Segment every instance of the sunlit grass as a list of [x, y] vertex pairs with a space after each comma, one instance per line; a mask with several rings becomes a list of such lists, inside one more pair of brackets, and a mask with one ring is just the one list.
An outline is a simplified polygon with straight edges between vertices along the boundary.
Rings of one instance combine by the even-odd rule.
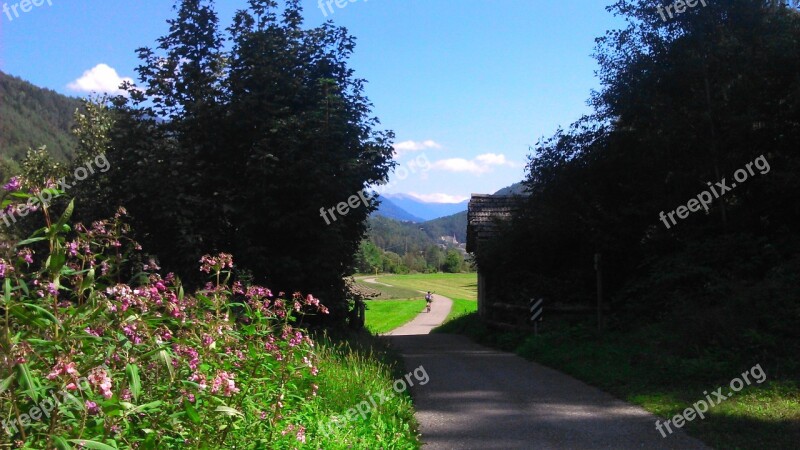
[[372, 333], [380, 334], [388, 332], [403, 325], [411, 320], [424, 310], [425, 304], [424, 299], [414, 299], [410, 300], [377, 300], [367, 301], [366, 326]]
[[[457, 274], [442, 274], [387, 275], [377, 277], [377, 281], [397, 287], [412, 289], [418, 291], [432, 291], [440, 295], [454, 299], [477, 300], [477, 273]], [[371, 287], [382, 290], [385, 288], [378, 285], [368, 285]]]
[[318, 393], [313, 399], [305, 404], [306, 423], [308, 427], [308, 448], [342, 449], [355, 448], [388, 448], [413, 450], [419, 448], [418, 436], [412, 402], [407, 393], [392, 396], [387, 402], [377, 402], [364, 417], [358, 416], [353, 420], [346, 420], [348, 411], [381, 391], [391, 392], [393, 380], [402, 377], [401, 365], [396, 358], [388, 354], [381, 341], [364, 334], [358, 339], [349, 338], [354, 345], [341, 342], [333, 343], [326, 339], [320, 340], [316, 352], [319, 358]]

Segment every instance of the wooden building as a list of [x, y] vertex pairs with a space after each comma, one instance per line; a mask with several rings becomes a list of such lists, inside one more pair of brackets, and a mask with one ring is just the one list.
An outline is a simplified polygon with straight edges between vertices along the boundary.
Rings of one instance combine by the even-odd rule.
[[[473, 194], [468, 206], [467, 239], [467, 251], [477, 256], [481, 250], [481, 246], [498, 234], [501, 222], [509, 220], [518, 208], [520, 197], [511, 195], [495, 195]], [[496, 298], [494, 286], [501, 281], [489, 271], [478, 266], [478, 313], [485, 321], [494, 321], [498, 319], [495, 309], [499, 304], [503, 304], [505, 299]]]

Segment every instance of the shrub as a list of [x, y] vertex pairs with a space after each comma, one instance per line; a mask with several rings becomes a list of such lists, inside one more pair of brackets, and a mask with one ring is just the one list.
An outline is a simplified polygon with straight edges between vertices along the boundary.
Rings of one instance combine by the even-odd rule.
[[[0, 262], [1, 302], [0, 359], [0, 443], [8, 440], [13, 448], [169, 449], [176, 448], [242, 448], [292, 448], [306, 441], [305, 428], [296, 418], [302, 417], [303, 401], [316, 395], [315, 376], [318, 370], [311, 338], [297, 326], [303, 315], [328, 313], [314, 296], [274, 294], [267, 288], [231, 282], [232, 256], [224, 254], [202, 257], [200, 269], [212, 280], [193, 295], [186, 294], [174, 274], [160, 275], [155, 260], [138, 268], [130, 279], [122, 279], [134, 264], [131, 256], [142, 249], [129, 238], [122, 208], [112, 219], [70, 226], [71, 202], [58, 220], [52, 220], [50, 207], [15, 185], [7, 187], [16, 191], [2, 206], [14, 209], [27, 200], [44, 215], [46, 225], [24, 241], [4, 247]], [[58, 190], [49, 189], [54, 198], [64, 194]]]

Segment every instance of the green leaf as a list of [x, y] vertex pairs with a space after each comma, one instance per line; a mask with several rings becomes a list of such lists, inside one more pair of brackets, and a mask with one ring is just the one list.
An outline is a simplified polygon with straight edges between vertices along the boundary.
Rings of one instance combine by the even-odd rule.
[[93, 268], [89, 270], [88, 271], [81, 284], [80, 291], [82, 292], [92, 287], [95, 280], [95, 269]]
[[53, 440], [57, 449], [62, 450], [72, 450], [72, 446], [63, 438], [59, 436], [55, 436], [54, 435]]
[[158, 354], [159, 358], [164, 362], [170, 375], [170, 381], [174, 381], [175, 376], [174, 373], [173, 360], [171, 356], [167, 350], [160, 350]]
[[187, 416], [193, 423], [197, 424], [201, 423], [201, 418], [197, 411], [193, 406], [192, 404], [187, 401], [186, 404], [186, 412]]
[[67, 223], [71, 217], [74, 209], [74, 199], [72, 199], [62, 215], [58, 222], [59, 227]]
[[4, 284], [4, 302], [5, 306], [10, 304], [11, 296], [11, 280], [8, 278], [6, 278]]
[[31, 238], [21, 241], [16, 244], [16, 247], [19, 247], [38, 242], [42, 241], [47, 239], [47, 237], [38, 237], [34, 238]]
[[32, 309], [37, 312], [46, 317], [52, 322], [57, 324], [61, 327], [61, 322], [48, 310], [40, 306], [34, 304], [26, 303], [21, 304], [26, 308]]
[[36, 388], [36, 384], [34, 378], [32, 377], [27, 363], [23, 364], [20, 364], [16, 366], [19, 372], [21, 386], [24, 388], [24, 392], [35, 402], [39, 401], [38, 400], [38, 394]]
[[69, 442], [82, 445], [87, 448], [97, 450], [117, 450], [116, 448], [100, 442], [90, 440], [76, 439], [71, 439]]
[[138, 366], [132, 364], [128, 364], [126, 368], [126, 372], [128, 376], [130, 390], [132, 395], [135, 400], [137, 400], [141, 392], [141, 383]]
[[14, 373], [11, 374], [11, 375], [1, 382], [0, 383], [0, 394], [7, 390], [10, 385], [13, 381], [15, 377]]
[[222, 406], [218, 406], [215, 410], [216, 412], [220, 412], [225, 415], [228, 416], [243, 416], [245, 415], [241, 412], [233, 408], [227, 406], [221, 405]]
[[56, 253], [51, 254], [48, 260], [49, 269], [52, 274], [56, 274], [60, 273], [61, 269], [64, 265], [66, 261], [66, 254], [60, 251]]

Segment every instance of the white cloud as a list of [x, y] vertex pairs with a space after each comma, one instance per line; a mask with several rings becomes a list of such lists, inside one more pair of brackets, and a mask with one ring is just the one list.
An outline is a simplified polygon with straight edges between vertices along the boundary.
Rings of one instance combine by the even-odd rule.
[[492, 166], [508, 166], [513, 167], [516, 165], [512, 162], [507, 160], [504, 154], [488, 153], [476, 156], [473, 160], [469, 160], [462, 158], [453, 158], [436, 161], [432, 164], [432, 168], [450, 172], [466, 172], [478, 175], [492, 171]]
[[118, 87], [125, 81], [133, 83], [133, 79], [126, 77], [120, 77], [115, 69], [107, 65], [101, 63], [89, 70], [85, 71], [81, 77], [68, 84], [68, 88], [75, 91], [105, 93], [113, 95], [124, 95], [127, 93]]
[[450, 172], [468, 172], [478, 174], [488, 171], [488, 167], [479, 165], [474, 161], [467, 160], [462, 158], [453, 158], [436, 161], [432, 164], [432, 168]]
[[413, 197], [423, 202], [430, 203], [460, 203], [467, 200], [471, 198], [468, 196], [451, 195], [442, 193], [424, 194], [420, 194], [409, 192], [408, 195]]
[[395, 155], [397, 156], [403, 153], [420, 151], [430, 149], [440, 149], [443, 147], [436, 142], [432, 140], [418, 141], [409, 140], [394, 144]]
[[488, 153], [480, 155], [475, 158], [478, 161], [487, 165], [504, 165], [510, 163], [506, 159], [505, 155], [501, 154]]

